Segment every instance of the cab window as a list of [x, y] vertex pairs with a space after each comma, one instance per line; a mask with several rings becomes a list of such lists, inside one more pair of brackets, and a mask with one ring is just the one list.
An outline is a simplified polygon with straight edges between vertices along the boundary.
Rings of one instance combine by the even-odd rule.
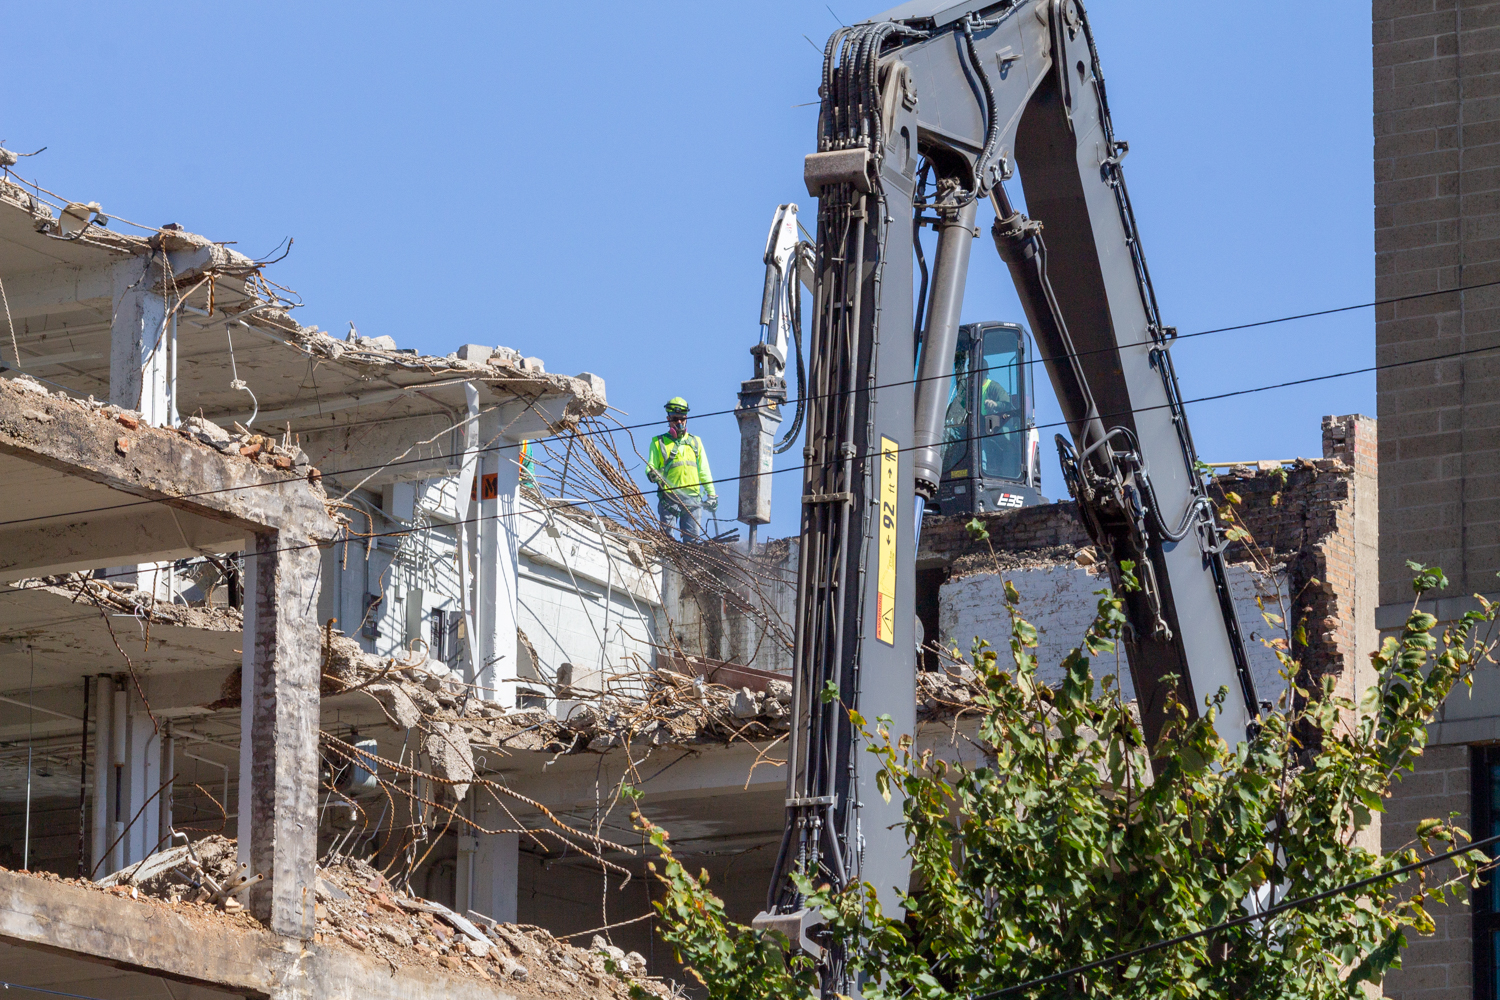
[[950, 391], [945, 420], [942, 479], [968, 477], [969, 432], [968, 428], [969, 380], [970, 367], [967, 346], [964, 342], [967, 338], [960, 338], [960, 348], [954, 359], [954, 374], [950, 384]]
[[985, 331], [982, 347], [982, 369], [975, 374], [978, 382], [980, 451], [982, 476], [1019, 480], [1025, 473], [1025, 445], [1027, 436], [1023, 416], [1020, 367], [1023, 361], [1020, 335], [1016, 330], [997, 328]]

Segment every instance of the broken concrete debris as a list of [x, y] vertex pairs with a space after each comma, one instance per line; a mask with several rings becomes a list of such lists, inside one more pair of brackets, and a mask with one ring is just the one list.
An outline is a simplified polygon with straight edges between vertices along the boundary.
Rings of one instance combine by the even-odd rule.
[[[340, 858], [318, 869], [315, 882], [316, 944], [344, 947], [381, 957], [393, 970], [405, 966], [430, 967], [505, 986], [512, 993], [626, 997], [633, 986], [664, 999], [673, 994], [661, 981], [646, 978], [646, 959], [637, 952], [626, 952], [595, 934], [587, 948], [578, 947], [540, 928], [498, 922], [476, 912], [465, 916], [438, 902], [414, 896], [391, 883], [381, 872], [360, 859]], [[244, 910], [230, 892], [209, 888], [231, 884], [242, 867], [237, 861], [235, 840], [211, 834], [193, 842], [155, 853], [140, 863], [92, 882], [42, 873], [37, 876], [156, 903], [184, 913], [234, 918]]]

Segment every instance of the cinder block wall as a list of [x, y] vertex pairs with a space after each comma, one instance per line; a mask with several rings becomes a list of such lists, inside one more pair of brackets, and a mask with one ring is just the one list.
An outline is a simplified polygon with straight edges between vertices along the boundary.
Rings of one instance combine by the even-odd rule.
[[[1388, 973], [1384, 981], [1384, 996], [1392, 1000], [1464, 1000], [1472, 995], [1472, 951], [1469, 907], [1464, 903], [1451, 907], [1428, 907], [1437, 928], [1431, 937], [1408, 936], [1411, 942], [1402, 953], [1402, 969]], [[1470, 749], [1466, 746], [1430, 747], [1420, 759], [1416, 772], [1405, 777], [1382, 819], [1382, 844], [1385, 852], [1397, 851], [1412, 840], [1418, 823], [1426, 817], [1447, 819], [1450, 813], [1458, 812], [1458, 825], [1470, 830]]]
[[[1469, 0], [1373, 0], [1373, 46], [1376, 293], [1380, 300], [1500, 281], [1500, 5]], [[1383, 440], [1380, 485], [1380, 604], [1398, 604], [1410, 598], [1406, 559], [1442, 566], [1453, 584], [1446, 596], [1500, 591], [1500, 411], [1500, 351], [1384, 369], [1376, 377]], [[1500, 285], [1377, 307], [1377, 362], [1386, 365], [1500, 345]]]
[[[1389, 366], [1376, 376], [1381, 433], [1379, 618], [1388, 625], [1400, 622], [1411, 599], [1409, 560], [1443, 567], [1452, 585], [1432, 608], [1444, 619], [1462, 612], [1465, 595], [1500, 591], [1500, 364], [1500, 317], [1500, 286], [1473, 287], [1500, 281], [1500, 4], [1463, 0], [1373, 0], [1372, 13], [1374, 196], [1376, 296], [1382, 300], [1450, 289], [1469, 288], [1376, 307], [1377, 363]], [[1403, 956], [1405, 968], [1386, 977], [1386, 995], [1399, 1000], [1434, 1000], [1472, 996], [1472, 958], [1467, 905], [1439, 917], [1437, 936], [1415, 939]], [[1458, 810], [1466, 822], [1469, 813], [1468, 746], [1430, 747], [1419, 771], [1397, 790], [1384, 821], [1383, 844], [1390, 850], [1405, 842], [1417, 820]], [[1472, 696], [1461, 704], [1467, 723], [1448, 727], [1463, 741], [1497, 736], [1496, 689], [1482, 674]]]

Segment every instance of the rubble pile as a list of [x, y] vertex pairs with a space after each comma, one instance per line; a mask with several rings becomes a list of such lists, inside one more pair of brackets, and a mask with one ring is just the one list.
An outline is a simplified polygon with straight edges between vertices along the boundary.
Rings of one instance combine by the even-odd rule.
[[333, 631], [324, 635], [324, 696], [360, 692], [378, 702], [392, 727], [400, 731], [426, 725], [425, 747], [439, 777], [460, 782], [473, 776], [472, 748], [555, 753], [603, 752], [627, 744], [638, 746], [771, 739], [790, 728], [791, 684], [786, 680], [769, 680], [766, 691], [723, 686], [661, 668], [648, 676], [642, 695], [634, 696], [607, 694], [592, 702], [575, 706], [563, 720], [542, 709], [507, 709], [498, 703], [474, 698], [458, 672], [425, 658], [413, 664], [367, 654], [356, 641]]
[[[194, 438], [226, 455], [236, 455], [284, 471], [301, 471], [310, 469], [310, 459], [297, 444], [254, 432], [235, 421], [233, 433], [202, 417], [192, 416], [183, 421], [178, 431], [184, 435]], [[309, 474], [314, 479], [319, 478], [313, 469]]]
[[[670, 998], [673, 992], [663, 981], [646, 978], [646, 960], [640, 953], [623, 951], [595, 934], [587, 948], [575, 946], [535, 926], [498, 923], [478, 914], [460, 915], [442, 904], [404, 893], [365, 861], [345, 857], [317, 870], [315, 893], [316, 944], [346, 948], [378, 957], [394, 970], [406, 966], [427, 967], [503, 985], [511, 994], [628, 997], [633, 985], [655, 996]], [[245, 891], [260, 881], [237, 862], [235, 840], [212, 835], [156, 853], [139, 863], [93, 882], [39, 872], [37, 876], [169, 906], [175, 909], [257, 926], [240, 901]]]
[[[308, 456], [295, 443], [254, 432], [236, 422], [234, 433], [200, 416], [190, 416], [175, 430], [184, 437], [198, 441], [226, 455], [236, 455], [279, 470], [305, 473], [315, 484], [321, 477], [318, 470], [311, 468]], [[142, 426], [142, 418], [139, 412], [98, 400], [91, 396], [79, 401], [61, 389], [53, 392], [34, 379], [24, 374], [6, 381], [13, 387], [39, 397], [64, 400], [80, 405], [116, 422], [125, 430], [134, 431]], [[42, 412], [23, 411], [23, 416], [43, 422], [48, 422], [53, 418]], [[130, 446], [130, 438], [121, 438], [117, 446], [124, 453]]]
[[572, 377], [547, 372], [541, 359], [522, 356], [520, 352], [504, 346], [477, 348], [475, 344], [442, 357], [421, 354], [415, 349], [398, 347], [392, 336], [363, 336], [353, 326], [343, 338], [335, 338], [315, 325], [301, 326], [285, 309], [274, 306], [246, 311], [245, 318], [251, 325], [269, 327], [296, 348], [311, 356], [335, 361], [355, 369], [388, 371], [393, 368], [426, 374], [458, 373], [465, 375], [477, 373], [490, 384], [526, 386], [533, 393], [540, 382], [556, 390], [578, 396], [577, 408], [570, 408], [570, 418], [575, 420], [580, 413], [599, 414], [605, 409], [604, 383], [598, 376], [583, 374]]
[[509, 989], [546, 994], [587, 993], [627, 997], [631, 979], [651, 994], [668, 997], [671, 991], [662, 983], [644, 978], [647, 960], [637, 952], [626, 953], [595, 936], [587, 950], [557, 939], [541, 928], [498, 923], [473, 913], [463, 917], [441, 904], [400, 893], [373, 867], [356, 859], [346, 859], [319, 871], [316, 895], [320, 943], [336, 942], [378, 956], [393, 965], [426, 965], [505, 983]]
[[244, 624], [241, 610], [222, 606], [206, 606], [178, 604], [159, 599], [148, 589], [91, 577], [86, 573], [76, 572], [37, 578], [29, 578], [15, 581], [10, 585], [19, 589], [42, 589], [75, 601], [100, 607], [109, 612], [126, 615], [155, 624], [162, 624], [219, 631], [240, 631]]
[[973, 707], [974, 697], [980, 691], [976, 674], [967, 664], [938, 671], [917, 671], [917, 684], [918, 718], [924, 721], [952, 716]]

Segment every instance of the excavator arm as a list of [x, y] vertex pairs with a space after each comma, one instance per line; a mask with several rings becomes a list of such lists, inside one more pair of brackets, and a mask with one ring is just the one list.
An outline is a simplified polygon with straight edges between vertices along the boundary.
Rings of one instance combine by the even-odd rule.
[[[809, 261], [813, 248], [799, 240], [796, 204], [782, 204], [775, 213], [764, 252], [765, 277], [757, 343], [749, 349], [754, 361], [754, 377], [741, 383], [736, 414], [741, 434], [738, 519], [749, 527], [747, 551], [755, 552], [757, 526], [770, 522], [773, 454], [788, 450], [800, 432], [805, 413], [805, 376], [800, 332], [801, 286], [812, 281]], [[794, 420], [779, 444], [774, 440], [783, 419], [782, 407], [787, 401], [786, 371], [792, 351], [796, 356], [796, 394]]]
[[[913, 0], [879, 17], [836, 32], [825, 50], [817, 151], [806, 158], [805, 181], [818, 202], [816, 275], [809, 323], [807, 433], [786, 830], [766, 913], [756, 920], [806, 941], [809, 917], [788, 875], [797, 869], [840, 886], [861, 878], [875, 885], [887, 913], [899, 912], [894, 888], [905, 888], [908, 873], [898, 800], [887, 802], [873, 788], [876, 766], [848, 719], [851, 708], [871, 722], [886, 716], [892, 735], [914, 732], [913, 561], [921, 510], [940, 480], [943, 420], [970, 252], [981, 201], [994, 208], [993, 240], [1013, 279], [1071, 433], [1058, 437], [1065, 479], [1127, 609], [1126, 651], [1147, 737], [1157, 739], [1172, 695], [1195, 712], [1226, 688], [1214, 725], [1231, 744], [1248, 738], [1259, 710], [1225, 576], [1219, 529], [1200, 473], [1169, 350], [1176, 332], [1161, 322], [1121, 168], [1128, 146], [1114, 137], [1099, 61], [1085, 13], [1077, 0]], [[912, 259], [917, 225], [937, 230], [937, 251], [914, 329]], [[840, 959], [825, 953], [825, 987], [841, 983]], [[1013, 199], [1017, 173], [1026, 211]]]

